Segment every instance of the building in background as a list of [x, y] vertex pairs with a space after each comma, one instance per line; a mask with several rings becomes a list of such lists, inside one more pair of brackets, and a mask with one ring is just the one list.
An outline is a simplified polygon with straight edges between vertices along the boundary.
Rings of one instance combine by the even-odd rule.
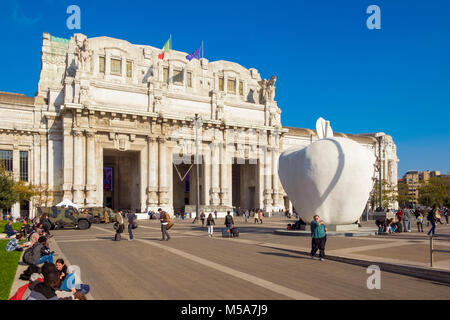
[[[158, 59], [161, 49], [144, 45], [134, 45], [124, 40], [106, 37], [88, 38], [82, 34], [76, 34], [70, 39], [61, 39], [44, 32], [41, 57], [41, 70], [36, 97], [7, 93], [0, 94], [0, 160], [7, 165], [16, 178], [45, 187], [48, 191], [41, 203], [51, 206], [66, 198], [82, 206], [106, 206], [116, 209], [126, 208], [142, 212], [162, 208], [171, 213], [195, 207], [198, 189], [201, 208], [225, 214], [226, 210], [260, 208], [269, 213], [293, 208], [278, 178], [278, 158], [281, 152], [293, 146], [306, 146], [319, 138], [314, 130], [286, 127], [281, 124], [281, 111], [275, 99], [275, 77], [266, 80], [253, 68], [247, 69], [236, 63], [227, 61], [210, 62], [204, 58], [188, 61], [185, 53], [173, 50], [166, 52], [164, 59]], [[379, 133], [355, 135], [338, 133], [334, 135], [355, 140], [379, 156], [382, 177], [396, 188], [398, 161], [395, 145], [391, 136]], [[22, 213], [33, 216], [36, 202], [22, 204]], [[199, 165], [194, 163], [196, 152], [196, 136], [198, 140]], [[17, 217], [21, 206], [17, 203], [12, 210]], [[374, 168], [374, 182], [378, 177], [378, 168]], [[199, 115], [200, 122], [195, 121], [195, 114]]]
[[440, 171], [409, 171], [404, 174], [404, 176], [399, 180], [399, 184], [404, 184], [407, 186], [408, 194], [411, 203], [418, 204], [419, 202], [419, 189], [432, 178], [437, 177], [441, 177]]

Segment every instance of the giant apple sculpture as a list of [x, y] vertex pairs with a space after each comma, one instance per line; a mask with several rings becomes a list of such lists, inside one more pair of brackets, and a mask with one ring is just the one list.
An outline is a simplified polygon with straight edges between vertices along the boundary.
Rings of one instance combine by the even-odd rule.
[[289, 149], [282, 153], [279, 159], [279, 177], [284, 189], [288, 195], [299, 215], [306, 222], [310, 222], [317, 213], [326, 224], [335, 225], [352, 224], [361, 216], [373, 186], [373, 180], [375, 157], [368, 149], [349, 139], [338, 137], [332, 137], [332, 131], [329, 123], [320, 118], [315, 125], [320, 139], [306, 147], [298, 147]]

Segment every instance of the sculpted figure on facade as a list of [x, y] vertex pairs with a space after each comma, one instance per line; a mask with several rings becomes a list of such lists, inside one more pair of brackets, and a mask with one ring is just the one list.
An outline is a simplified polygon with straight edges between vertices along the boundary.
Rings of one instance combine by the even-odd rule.
[[92, 53], [89, 49], [89, 45], [88, 40], [85, 36], [80, 35], [76, 35], [75, 38], [76, 42], [75, 53], [76, 66], [78, 70], [85, 71], [90, 72], [91, 58]]
[[273, 102], [275, 97], [275, 88], [276, 76], [272, 76], [269, 80], [265, 79], [262, 80], [258, 82], [260, 86], [259, 95], [259, 103], [262, 104]]

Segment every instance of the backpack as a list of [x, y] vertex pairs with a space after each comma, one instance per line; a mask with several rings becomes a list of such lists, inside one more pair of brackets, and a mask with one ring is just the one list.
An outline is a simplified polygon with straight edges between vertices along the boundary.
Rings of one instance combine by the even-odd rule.
[[25, 250], [25, 251], [22, 258], [23, 263], [24, 263], [28, 265], [32, 265], [34, 264], [32, 260], [33, 256], [33, 250], [36, 244], [31, 247]]
[[434, 220], [433, 219], [433, 213], [434, 212], [430, 211], [427, 216], [427, 220], [430, 221]]

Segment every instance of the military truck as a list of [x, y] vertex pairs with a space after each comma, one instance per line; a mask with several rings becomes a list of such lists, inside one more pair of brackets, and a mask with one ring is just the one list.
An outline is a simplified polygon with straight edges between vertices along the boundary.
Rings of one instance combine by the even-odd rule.
[[93, 222], [93, 218], [92, 214], [79, 212], [76, 208], [70, 207], [67, 208], [63, 207], [59, 207], [53, 206], [51, 207], [37, 207], [38, 216], [41, 217], [45, 212], [47, 215], [47, 217], [50, 223], [49, 229], [53, 229], [56, 227], [60, 228], [61, 227], [76, 227], [81, 230], [89, 229]]
[[83, 208], [82, 211], [87, 210], [89, 214], [93, 215], [93, 222], [94, 224], [98, 224], [102, 222], [104, 223], [105, 221], [105, 211], [108, 213], [109, 217], [109, 222], [115, 222], [116, 220], [116, 214], [118, 214], [111, 209], [112, 208], [104, 207], [86, 207], [88, 208]]

